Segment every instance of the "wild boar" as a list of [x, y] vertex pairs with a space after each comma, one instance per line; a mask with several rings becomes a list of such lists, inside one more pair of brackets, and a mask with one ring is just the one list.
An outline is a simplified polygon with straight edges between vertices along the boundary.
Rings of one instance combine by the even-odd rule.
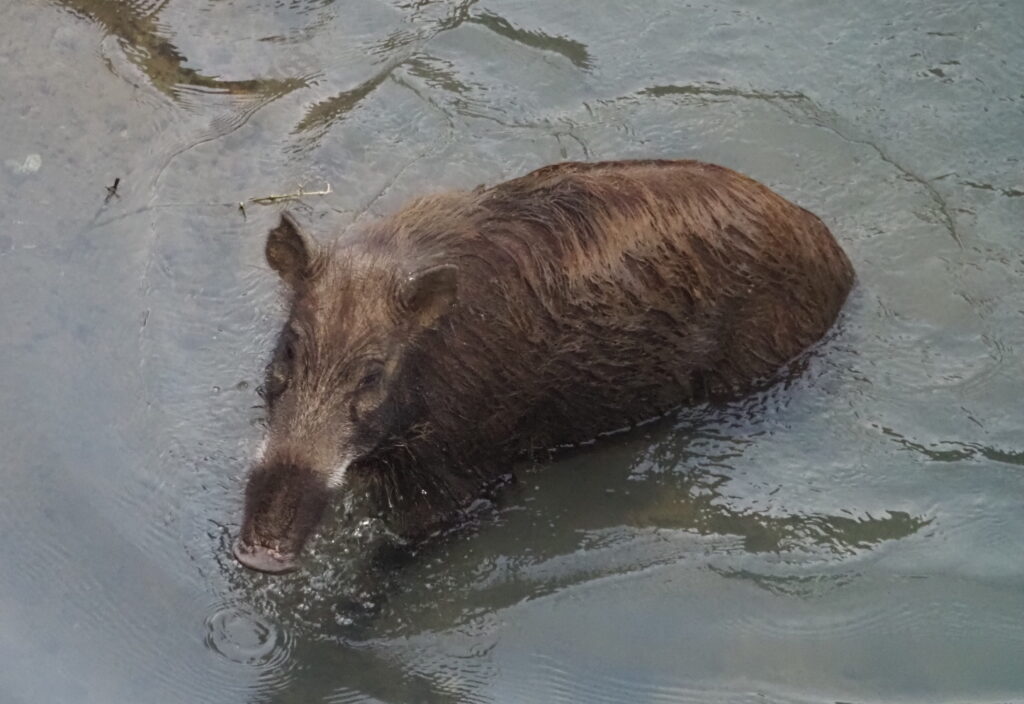
[[391, 216], [345, 234], [324, 247], [306, 235], [292, 217], [284, 213], [266, 241], [266, 259], [289, 289], [290, 310], [269, 364], [264, 385], [269, 427], [264, 448], [249, 476], [241, 531], [233, 552], [245, 566], [269, 573], [290, 570], [334, 491], [362, 500], [398, 534], [416, 540], [450, 523], [517, 459], [534, 451], [580, 443], [699, 400], [743, 393], [767, 379], [830, 329], [855, 279], [849, 260], [821, 220], [753, 180], [724, 167], [693, 161], [650, 160], [555, 164], [498, 185], [419, 198]]

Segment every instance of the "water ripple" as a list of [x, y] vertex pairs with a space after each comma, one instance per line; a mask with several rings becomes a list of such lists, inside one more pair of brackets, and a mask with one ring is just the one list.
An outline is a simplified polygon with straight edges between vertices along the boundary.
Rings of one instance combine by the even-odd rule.
[[213, 609], [206, 619], [204, 643], [212, 651], [232, 662], [260, 669], [265, 673], [287, 673], [293, 647], [292, 639], [288, 630], [282, 628], [270, 620], [243, 607], [233, 604], [221, 604]]

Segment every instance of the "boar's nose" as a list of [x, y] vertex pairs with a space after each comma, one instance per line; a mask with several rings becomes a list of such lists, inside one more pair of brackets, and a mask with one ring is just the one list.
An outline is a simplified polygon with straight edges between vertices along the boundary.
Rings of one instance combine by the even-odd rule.
[[257, 571], [274, 574], [278, 574], [293, 571], [298, 568], [298, 564], [294, 557], [282, 554], [276, 550], [258, 545], [250, 545], [239, 539], [233, 544], [233, 553], [237, 560], [244, 566]]

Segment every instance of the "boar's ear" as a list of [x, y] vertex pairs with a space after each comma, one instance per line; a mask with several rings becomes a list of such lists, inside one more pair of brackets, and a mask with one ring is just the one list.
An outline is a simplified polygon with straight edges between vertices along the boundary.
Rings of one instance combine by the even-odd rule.
[[409, 276], [403, 283], [400, 296], [402, 306], [421, 327], [430, 327], [456, 300], [458, 284], [458, 268], [451, 264], [444, 264], [421, 270]]
[[285, 210], [281, 215], [279, 224], [269, 232], [265, 249], [266, 261], [281, 277], [289, 285], [293, 288], [310, 274], [317, 249], [315, 242], [307, 236], [291, 214]]

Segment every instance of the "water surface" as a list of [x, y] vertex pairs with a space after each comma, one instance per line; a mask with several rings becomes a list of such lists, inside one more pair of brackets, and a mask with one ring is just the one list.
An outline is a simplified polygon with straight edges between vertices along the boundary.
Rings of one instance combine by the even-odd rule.
[[[1024, 701], [1024, 442], [1020, 431], [1024, 378], [1024, 5], [1014, 1], [716, 2], [293, 0], [29, 0], [0, 7], [0, 457], [5, 485], [0, 493], [0, 698], [5, 702], [853, 702]], [[263, 238], [279, 207], [239, 203], [262, 195], [332, 188], [290, 206], [321, 237], [386, 212], [422, 191], [495, 182], [556, 160], [628, 157], [699, 157], [747, 172], [824, 217], [854, 261], [860, 280], [836, 330], [795, 380], [733, 405], [696, 410], [546, 466], [530, 467], [477, 525], [428, 549], [396, 576], [397, 588], [372, 627], [353, 632], [338, 597], [352, 591], [361, 539], [324, 527], [300, 572], [277, 580], [244, 572], [226, 552], [239, 520], [243, 476], [262, 429], [256, 385], [281, 309], [276, 282], [262, 260]]]

